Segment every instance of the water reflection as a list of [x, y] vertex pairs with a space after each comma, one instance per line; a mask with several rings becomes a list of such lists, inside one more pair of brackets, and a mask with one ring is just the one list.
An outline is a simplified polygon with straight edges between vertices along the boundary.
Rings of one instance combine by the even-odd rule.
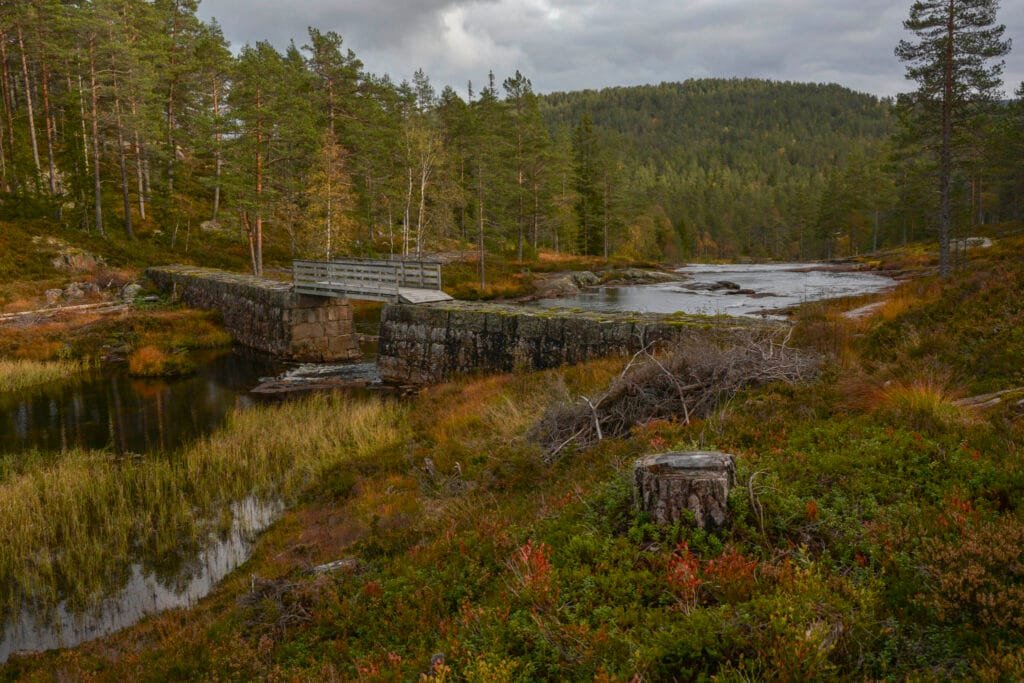
[[278, 502], [262, 502], [251, 497], [231, 506], [232, 520], [230, 530], [222, 537], [212, 537], [209, 544], [189, 563], [185, 571], [161, 578], [140, 564], [132, 565], [125, 585], [116, 593], [103, 599], [95, 608], [84, 614], [77, 613], [64, 602], [48, 613], [24, 608], [18, 617], [9, 621], [3, 631], [0, 643], [0, 664], [17, 651], [37, 651], [62, 647], [68, 647], [109, 634], [133, 624], [145, 617], [168, 609], [190, 607], [210, 592], [215, 585], [249, 557], [257, 534], [266, 529], [284, 507]]
[[143, 453], [172, 450], [219, 427], [232, 410], [247, 407], [257, 400], [249, 391], [264, 376], [280, 372], [281, 365], [263, 356], [239, 349], [200, 353], [197, 359], [198, 372], [187, 377], [146, 379], [132, 378], [124, 370], [97, 371], [75, 382], [48, 385], [9, 395], [0, 395], [0, 453], [14, 453], [32, 449], [50, 451], [77, 448], [110, 448], [117, 452]]

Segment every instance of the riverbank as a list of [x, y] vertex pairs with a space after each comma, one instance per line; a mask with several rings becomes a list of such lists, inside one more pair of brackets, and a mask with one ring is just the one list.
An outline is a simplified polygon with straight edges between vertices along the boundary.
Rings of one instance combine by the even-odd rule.
[[[945, 284], [929, 277], [903, 283], [876, 313], [854, 321], [841, 315], [857, 302], [842, 300], [801, 307], [792, 341], [830, 357], [820, 379], [805, 385], [775, 385], [742, 393], [707, 420], [653, 422], [546, 464], [526, 433], [548, 407], [598, 393], [621, 369], [621, 361], [608, 360], [544, 372], [469, 379], [426, 389], [401, 411], [361, 432], [362, 455], [338, 459], [347, 442], [331, 417], [348, 399], [315, 398], [243, 414], [257, 423], [242, 447], [217, 467], [244, 468], [251, 448], [265, 465], [308, 449], [310, 439], [331, 467], [298, 467], [295, 504], [262, 538], [251, 560], [192, 610], [172, 611], [76, 650], [14, 657], [1, 673], [7, 680], [260, 678], [414, 680], [440, 651], [453, 675], [469, 681], [576, 679], [761, 678], [1016, 678], [1024, 675], [1021, 549], [1024, 545], [1024, 405], [1009, 399], [979, 410], [958, 399], [1024, 384], [1024, 314], [1019, 293], [1024, 285], [1023, 240], [1002, 240]], [[729, 499], [733, 520], [721, 537], [682, 528], [657, 529], [631, 508], [631, 460], [650, 452], [693, 447], [722, 449], [736, 454], [738, 485]], [[380, 417], [388, 404], [372, 397], [364, 409]]]

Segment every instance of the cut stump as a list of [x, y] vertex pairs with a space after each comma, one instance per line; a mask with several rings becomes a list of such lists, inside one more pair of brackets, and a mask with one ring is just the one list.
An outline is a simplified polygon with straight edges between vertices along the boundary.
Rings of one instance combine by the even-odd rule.
[[697, 526], [703, 529], [714, 530], [722, 528], [728, 519], [727, 498], [734, 481], [734, 459], [732, 455], [715, 451], [691, 451], [649, 455], [636, 461], [634, 467], [634, 490], [637, 507], [651, 516], [654, 523], [667, 525], [688, 519], [691, 512]]

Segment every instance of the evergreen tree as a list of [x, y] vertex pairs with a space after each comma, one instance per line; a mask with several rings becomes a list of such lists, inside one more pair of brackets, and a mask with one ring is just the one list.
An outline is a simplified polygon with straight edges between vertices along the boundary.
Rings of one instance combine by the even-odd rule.
[[918, 82], [918, 89], [911, 100], [917, 132], [936, 155], [939, 203], [938, 220], [940, 255], [940, 273], [944, 278], [950, 274], [951, 193], [954, 170], [964, 143], [964, 135], [978, 115], [980, 107], [993, 99], [1001, 83], [1002, 61], [992, 62], [1008, 53], [1011, 42], [1002, 38], [1006, 26], [996, 24], [999, 0], [919, 0], [912, 5], [904, 27], [915, 34], [915, 42], [902, 40], [896, 49], [896, 55], [907, 64], [906, 78]]

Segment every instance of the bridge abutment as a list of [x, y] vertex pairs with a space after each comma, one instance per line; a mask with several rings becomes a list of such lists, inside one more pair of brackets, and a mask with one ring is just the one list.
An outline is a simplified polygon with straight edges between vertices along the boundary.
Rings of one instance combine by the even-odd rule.
[[351, 307], [347, 299], [318, 297], [295, 294], [288, 283], [212, 269], [187, 266], [166, 266], [147, 269], [146, 276], [164, 291], [173, 292], [178, 299], [192, 307], [220, 311], [226, 328], [240, 344], [287, 359], [306, 362], [327, 362], [353, 359], [360, 355], [353, 328]]

